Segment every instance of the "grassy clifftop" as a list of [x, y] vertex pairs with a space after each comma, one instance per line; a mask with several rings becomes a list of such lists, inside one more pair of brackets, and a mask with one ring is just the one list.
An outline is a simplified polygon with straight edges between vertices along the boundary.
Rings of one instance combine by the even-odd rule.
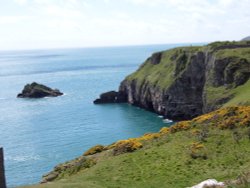
[[[31, 187], [52, 188], [63, 187], [89, 187], [93, 188], [106, 187], [155, 187], [178, 188], [191, 186], [209, 178], [214, 178], [221, 181], [232, 180], [236, 181], [226, 181], [233, 187], [247, 187], [246, 183], [249, 178], [250, 166], [250, 107], [243, 107], [230, 107], [221, 109], [198, 117], [190, 121], [182, 121], [169, 128], [167, 127], [161, 129], [160, 132], [147, 134], [141, 137], [120, 141], [108, 146], [98, 146], [92, 148], [79, 158], [56, 167], [52, 173], [59, 173], [54, 181], [45, 184], [30, 186]], [[236, 179], [240, 175], [241, 178]]]
[[[240, 59], [246, 59], [250, 63], [250, 42], [246, 41], [239, 42], [217, 42], [211, 43], [205, 46], [200, 46], [180, 47], [164, 51], [157, 53], [161, 53], [161, 57], [156, 64], [152, 63], [152, 59], [156, 53], [154, 54], [143, 63], [138, 70], [125, 78], [128, 80], [138, 80], [139, 82], [143, 82], [147, 81], [152, 84], [165, 89], [171, 85], [173, 81], [177, 79], [179, 74], [186, 69], [191, 60], [192, 56], [199, 52], [213, 53], [216, 59], [222, 59], [230, 57], [231, 58], [235, 58], [235, 62]], [[231, 46], [235, 46], [235, 48], [230, 48]], [[243, 67], [248, 68], [248, 72], [250, 67]]]
[[250, 98], [245, 94], [250, 92], [249, 78], [250, 78], [250, 41], [243, 41], [241, 42], [216, 42], [203, 46], [180, 47], [156, 53], [149, 58], [140, 66], [138, 70], [130, 75], [121, 83], [120, 92], [127, 96], [127, 102], [134, 105], [138, 106], [165, 116], [170, 119], [182, 120], [187, 119], [191, 119], [199, 115], [224, 107], [235, 105], [250, 105]]
[[190, 63], [190, 59], [192, 55], [202, 49], [202, 47], [198, 46], [196, 47], [181, 47], [161, 52], [161, 58], [157, 64], [155, 64], [151, 63], [153, 58], [155, 54], [152, 55], [152, 57], [147, 59], [140, 67], [137, 71], [127, 77], [126, 79], [130, 81], [135, 80], [136, 80], [140, 83], [145, 82], [147, 82], [151, 84], [160, 88], [165, 89], [169, 87], [183, 70], [185, 69], [188, 63]]

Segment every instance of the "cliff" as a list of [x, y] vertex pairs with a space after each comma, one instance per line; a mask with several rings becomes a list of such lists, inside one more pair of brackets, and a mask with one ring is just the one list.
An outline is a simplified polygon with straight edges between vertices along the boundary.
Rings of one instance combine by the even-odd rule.
[[240, 104], [245, 105], [250, 104], [250, 100], [246, 93], [250, 93], [250, 43], [246, 41], [241, 42], [217, 42], [209, 44], [205, 46], [189, 47], [182, 47], [160, 52], [154, 54], [143, 63], [136, 72], [126, 77], [119, 87], [119, 95], [126, 99], [125, 101], [131, 104], [148, 110], [153, 111], [170, 119], [179, 120], [191, 119], [197, 116], [214, 110], [223, 107]]

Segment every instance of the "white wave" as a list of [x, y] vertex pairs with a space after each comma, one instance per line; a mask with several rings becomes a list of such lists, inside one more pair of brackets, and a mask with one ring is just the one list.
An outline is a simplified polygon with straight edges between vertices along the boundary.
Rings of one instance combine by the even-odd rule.
[[163, 122], [166, 123], [172, 123], [173, 121], [169, 119], [164, 119]]
[[[53, 97], [48, 96], [46, 97], [42, 97], [45, 99], [53, 99]], [[60, 97], [68, 95], [69, 94], [63, 93], [63, 95], [57, 97]]]

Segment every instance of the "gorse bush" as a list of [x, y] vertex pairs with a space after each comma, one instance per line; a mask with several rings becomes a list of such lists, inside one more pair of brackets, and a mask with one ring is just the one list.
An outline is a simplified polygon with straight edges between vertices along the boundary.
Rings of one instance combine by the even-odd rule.
[[[216, 111], [200, 116], [192, 120], [188, 121], [182, 121], [177, 123], [170, 127], [164, 127], [157, 133], [147, 133], [142, 136], [137, 138], [133, 138], [126, 140], [119, 141], [115, 143], [105, 147], [101, 145], [94, 146], [84, 153], [84, 155], [91, 155], [107, 150], [111, 149], [115, 150], [115, 155], [128, 152], [132, 152], [142, 148], [144, 142], [151, 141], [160, 138], [169, 134], [173, 134], [180, 131], [186, 131], [191, 129], [191, 134], [196, 137], [199, 142], [205, 142], [209, 135], [209, 127], [213, 127], [218, 128], [222, 130], [229, 129], [233, 130], [239, 127], [250, 127], [250, 110], [250, 106], [241, 106], [239, 107], [231, 107], [220, 109]], [[238, 134], [234, 133], [232, 136], [236, 143], [238, 143], [240, 139]], [[249, 128], [249, 132], [246, 133], [250, 139], [250, 128]]]
[[84, 156], [92, 155], [98, 153], [99, 153], [105, 150], [105, 147], [101, 145], [97, 145], [93, 147], [88, 150], [84, 153]]
[[138, 149], [143, 147], [143, 145], [139, 142], [135, 140], [131, 139], [132, 140], [122, 140], [117, 142], [114, 146], [113, 151], [113, 155], [118, 155], [123, 153], [132, 152]]
[[194, 159], [200, 158], [205, 159], [207, 159], [207, 154], [205, 148], [205, 147], [202, 143], [198, 142], [193, 142], [189, 148], [189, 152], [190, 156]]

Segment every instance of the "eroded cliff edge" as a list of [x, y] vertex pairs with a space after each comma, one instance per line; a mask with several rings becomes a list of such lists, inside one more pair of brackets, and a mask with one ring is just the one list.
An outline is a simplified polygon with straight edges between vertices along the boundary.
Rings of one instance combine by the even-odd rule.
[[[182, 47], [156, 53], [149, 58], [140, 66], [138, 70], [125, 78], [122, 82], [117, 93], [116, 100], [118, 96], [119, 102], [123, 101], [160, 114], [170, 119], [179, 120], [190, 119], [197, 116], [214, 110], [224, 106], [250, 104], [248, 95], [250, 95], [250, 42], [245, 41], [243, 42], [217, 42], [209, 44], [205, 46], [189, 47]], [[123, 97], [121, 101], [119, 95]]]

